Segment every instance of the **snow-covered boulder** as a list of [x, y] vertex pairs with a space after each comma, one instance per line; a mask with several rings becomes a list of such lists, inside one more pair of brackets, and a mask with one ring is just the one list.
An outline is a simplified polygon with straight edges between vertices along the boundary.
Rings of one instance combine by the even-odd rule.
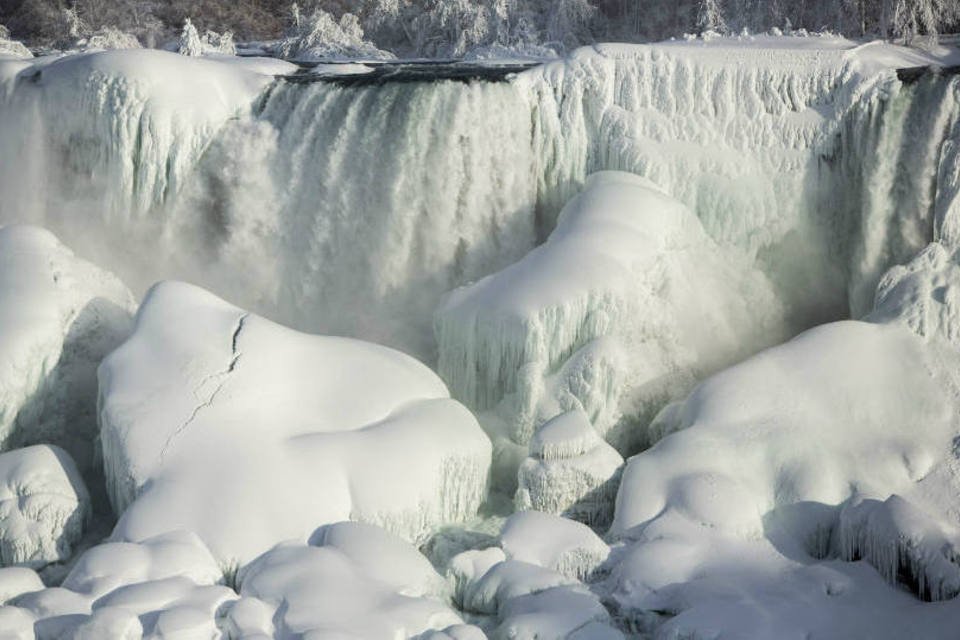
[[474, 515], [484, 498], [492, 447], [471, 413], [451, 398], [441, 380], [420, 362], [390, 349], [349, 339], [301, 334], [239, 309], [203, 290], [183, 283], [167, 282], [150, 289], [139, 312], [132, 337], [104, 361], [99, 370], [101, 434], [109, 495], [120, 520], [113, 534], [117, 540], [136, 540], [179, 528], [198, 533], [222, 564], [247, 562], [282, 539], [305, 538], [321, 524], [350, 520], [374, 523], [410, 541], [422, 541], [435, 527]]
[[96, 370], [102, 358], [126, 338], [132, 327], [133, 297], [123, 284], [114, 276], [79, 258], [46, 230], [29, 226], [8, 226], [0, 229], [0, 450], [40, 443], [56, 444], [67, 450], [84, 471], [92, 465], [94, 440], [97, 432], [96, 413]]
[[77, 467], [66, 452], [54, 446], [38, 445], [0, 454], [0, 566], [20, 565], [32, 567], [41, 567], [50, 563], [67, 560], [71, 555], [73, 547], [80, 539], [90, 516], [90, 499]]
[[514, 513], [505, 523], [501, 535], [501, 545], [507, 558], [534, 564], [550, 569], [568, 577], [584, 580], [590, 577], [607, 558], [610, 552], [609, 547], [586, 525], [572, 520], [534, 511]]
[[27, 567], [5, 567], [0, 569], [0, 606], [21, 595], [30, 592], [42, 590], [44, 585], [38, 574], [33, 570]]
[[539, 424], [563, 411], [585, 411], [598, 433], [628, 449], [644, 436], [640, 429], [611, 431], [615, 425], [648, 420], [667, 399], [687, 391], [694, 379], [780, 338], [784, 325], [781, 308], [770, 283], [742, 257], [722, 250], [705, 234], [702, 224], [691, 211], [645, 178], [620, 172], [602, 172], [591, 177], [580, 194], [568, 203], [547, 242], [510, 267], [451, 294], [436, 316], [440, 373], [455, 395], [469, 406], [493, 414], [486, 426], [502, 421], [503, 437], [519, 445], [527, 444]]
[[196, 535], [182, 530], [162, 534], [137, 543], [127, 542], [107, 542], [88, 549], [77, 561], [62, 583], [63, 587], [96, 599], [126, 585], [178, 578], [185, 578], [198, 585], [212, 585], [220, 583], [224, 577], [214, 558]]
[[543, 424], [534, 435], [529, 444], [529, 455], [520, 466], [518, 473], [518, 487], [515, 499], [518, 510], [528, 509], [562, 515], [595, 526], [606, 526], [612, 518], [614, 501], [624, 460], [616, 450], [599, 436], [582, 411], [574, 410], [559, 415]]
[[[661, 414], [663, 440], [629, 461], [623, 475], [611, 534], [625, 541], [626, 548], [613, 570], [613, 590], [626, 616], [649, 622], [666, 610], [675, 614], [658, 631], [668, 637], [720, 632], [750, 638], [769, 637], [771, 620], [777, 620], [778, 634], [809, 634], [830, 637], [898, 637], [907, 628], [924, 629], [923, 637], [943, 637], [951, 609], [922, 604], [883, 583], [903, 581], [908, 589], [923, 598], [950, 598], [958, 586], [958, 480], [955, 469], [960, 425], [957, 412], [960, 354], [952, 344], [950, 323], [928, 323], [918, 337], [914, 304], [933, 304], [919, 293], [936, 289], [908, 287], [912, 293], [896, 302], [905, 315], [878, 313], [875, 322], [842, 322], [818, 327], [708, 379], [684, 401]], [[862, 558], [876, 569], [840, 562]]]
[[[400, 593], [416, 588], [416, 582], [397, 589], [399, 585], [382, 582], [334, 546], [315, 547], [298, 544], [285, 544], [268, 551], [248, 565], [238, 576], [240, 594], [246, 601], [243, 612], [234, 610], [230, 617], [244, 617], [236, 626], [267, 636], [272, 635], [271, 625], [279, 637], [306, 637], [323, 631], [336, 637], [381, 638], [407, 638], [416, 636], [430, 629], [441, 629], [463, 623], [458, 615], [439, 600], [406, 596]], [[252, 604], [254, 599], [265, 603], [272, 615], [263, 616], [264, 608]], [[258, 617], [267, 628], [250, 628]]]
[[446, 597], [448, 589], [445, 579], [439, 575], [426, 557], [401, 539], [376, 526], [355, 522], [342, 522], [322, 527], [311, 536], [310, 543], [315, 546], [334, 548], [351, 560], [365, 574], [389, 586], [402, 595], [414, 597], [431, 597], [442, 599]]

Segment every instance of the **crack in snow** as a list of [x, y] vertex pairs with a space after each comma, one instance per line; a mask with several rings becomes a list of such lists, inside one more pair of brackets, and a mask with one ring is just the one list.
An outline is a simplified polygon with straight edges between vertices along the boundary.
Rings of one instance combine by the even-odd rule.
[[192, 391], [195, 397], [200, 400], [198, 393], [209, 381], [220, 378], [220, 382], [206, 400], [202, 400], [195, 407], [187, 419], [169, 435], [160, 452], [159, 459], [162, 464], [166, 453], [172, 442], [192, 424], [202, 410], [211, 406], [226, 384], [229, 375], [234, 372], [242, 355], [238, 348], [238, 343], [240, 335], [250, 314], [245, 312], [239, 319], [231, 337], [231, 358], [225, 369], [205, 376]]

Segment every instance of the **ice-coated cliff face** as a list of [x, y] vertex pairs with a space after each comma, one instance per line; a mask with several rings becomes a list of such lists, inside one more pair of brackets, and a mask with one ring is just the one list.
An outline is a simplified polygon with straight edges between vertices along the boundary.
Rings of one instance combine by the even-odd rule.
[[119, 519], [112, 537], [133, 542], [178, 528], [197, 533], [225, 568], [247, 562], [280, 540], [306, 537], [320, 525], [343, 520], [357, 520], [380, 525], [410, 541], [421, 541], [440, 525], [473, 517], [485, 496], [491, 444], [470, 413], [450, 397], [441, 379], [413, 358], [381, 346], [352, 339], [301, 334], [244, 311], [199, 288], [168, 281], [152, 288], [141, 307], [132, 336], [99, 367], [101, 436], [108, 493]]
[[55, 444], [67, 449], [85, 473], [91, 469], [94, 457], [93, 442], [97, 433], [96, 408], [96, 369], [104, 356], [126, 339], [132, 327], [133, 296], [115, 276], [77, 257], [52, 234], [44, 229], [23, 225], [0, 227], [0, 451], [40, 443]]
[[932, 211], [950, 208], [950, 172], [938, 171], [941, 141], [956, 121], [953, 81], [939, 77], [902, 87], [889, 69], [929, 62], [924, 56], [885, 46], [856, 47], [845, 39], [784, 39], [746, 43], [730, 41], [591, 48], [504, 82], [426, 82], [347, 87], [326, 83], [293, 83], [272, 78], [292, 68], [276, 61], [192, 59], [156, 51], [118, 52], [1, 63], [0, 136], [3, 188], [0, 221], [31, 220], [71, 237], [80, 254], [113, 269], [140, 291], [164, 276], [192, 280], [299, 329], [376, 339], [431, 359], [436, 353], [430, 330], [432, 313], [443, 292], [505, 267], [548, 236], [563, 205], [599, 169], [621, 169], [644, 175], [697, 214], [710, 238], [755, 260], [791, 304], [791, 332], [846, 313], [850, 295], [858, 312], [869, 308], [870, 289], [885, 267], [926, 243]]

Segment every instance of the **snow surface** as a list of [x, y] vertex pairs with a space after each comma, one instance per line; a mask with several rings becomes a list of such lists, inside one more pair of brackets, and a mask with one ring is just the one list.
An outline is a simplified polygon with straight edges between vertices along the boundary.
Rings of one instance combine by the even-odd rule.
[[225, 567], [248, 561], [281, 539], [304, 538], [320, 525], [350, 519], [379, 524], [411, 541], [421, 540], [439, 525], [473, 516], [485, 497], [491, 447], [472, 415], [449, 395], [439, 378], [416, 360], [386, 348], [349, 339], [301, 334], [239, 309], [198, 287], [169, 281], [151, 288], [139, 310], [133, 336], [101, 364], [99, 405], [104, 463], [111, 502], [120, 517], [113, 538], [136, 541], [177, 528], [196, 532]]
[[132, 327], [131, 315], [135, 304], [131, 294], [116, 277], [77, 257], [48, 231], [34, 227], [14, 225], [0, 228], [0, 450], [40, 443], [56, 444], [66, 449], [85, 472], [93, 465], [93, 441], [97, 433], [96, 410], [96, 369], [103, 357], [126, 339]]

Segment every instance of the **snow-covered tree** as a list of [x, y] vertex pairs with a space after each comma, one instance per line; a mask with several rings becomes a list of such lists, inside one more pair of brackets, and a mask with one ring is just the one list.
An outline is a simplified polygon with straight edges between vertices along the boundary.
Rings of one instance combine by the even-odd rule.
[[698, 11], [697, 24], [698, 29], [702, 32], [712, 32], [723, 33], [727, 31], [727, 27], [722, 8], [719, 0], [701, 0]]

